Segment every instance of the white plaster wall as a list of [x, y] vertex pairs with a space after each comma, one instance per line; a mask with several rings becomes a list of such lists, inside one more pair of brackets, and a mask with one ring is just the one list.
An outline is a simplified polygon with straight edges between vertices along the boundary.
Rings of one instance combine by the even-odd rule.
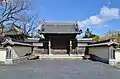
[[120, 50], [116, 50], [115, 53], [115, 58], [116, 62], [120, 62]]
[[107, 46], [103, 46], [105, 47], [90, 47], [89, 49], [89, 53], [93, 54], [99, 57], [106, 59], [108, 59], [109, 55], [108, 53], [109, 49], [109, 47]]
[[22, 46], [13, 46], [13, 47], [15, 51], [18, 56], [18, 57], [22, 57], [23, 56], [27, 53], [32, 53], [31, 50], [32, 52], [32, 47]]
[[43, 46], [43, 43], [33, 43], [33, 46]]
[[87, 46], [89, 44], [85, 43], [78, 43], [77, 46]]
[[6, 50], [4, 49], [0, 49], [0, 62], [4, 62], [6, 59]]

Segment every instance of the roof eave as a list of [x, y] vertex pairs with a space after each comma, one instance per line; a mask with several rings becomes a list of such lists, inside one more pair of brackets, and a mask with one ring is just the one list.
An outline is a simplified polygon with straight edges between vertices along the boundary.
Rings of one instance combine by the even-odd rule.
[[39, 34], [82, 34], [78, 32], [70, 32], [72, 33], [68, 32], [56, 32], [58, 33], [54, 32], [43, 32]]

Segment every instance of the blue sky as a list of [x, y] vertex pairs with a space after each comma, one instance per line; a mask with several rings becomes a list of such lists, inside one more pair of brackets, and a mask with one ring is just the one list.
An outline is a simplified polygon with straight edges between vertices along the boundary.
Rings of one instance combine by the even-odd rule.
[[[120, 4], [120, 0], [110, 0], [112, 1], [106, 0], [33, 0], [32, 4], [33, 8], [33, 12], [36, 13], [37, 13], [39, 21], [44, 19], [48, 21], [75, 21], [77, 20], [79, 22], [80, 26], [81, 29], [85, 30], [85, 28], [90, 27], [90, 28], [95, 34], [102, 35], [109, 30], [116, 29], [120, 30], [120, 23], [119, 14]], [[108, 16], [106, 18], [106, 15], [110, 15]], [[110, 4], [109, 8], [108, 5], [108, 4]], [[108, 14], [105, 13], [107, 12]], [[92, 24], [91, 22], [92, 19]], [[103, 9], [103, 13], [102, 11]], [[102, 19], [101, 17], [102, 15]]]
[[[45, 19], [47, 21], [76, 21], [77, 19], [80, 29], [84, 30], [83, 31], [88, 27], [92, 30], [93, 33], [102, 36], [106, 32], [109, 30], [117, 29], [118, 31], [120, 28], [120, 0], [31, 0], [32, 2], [32, 9], [30, 13], [33, 14], [37, 14], [37, 18], [40, 22], [41, 21]], [[109, 3], [109, 7], [108, 5]]]

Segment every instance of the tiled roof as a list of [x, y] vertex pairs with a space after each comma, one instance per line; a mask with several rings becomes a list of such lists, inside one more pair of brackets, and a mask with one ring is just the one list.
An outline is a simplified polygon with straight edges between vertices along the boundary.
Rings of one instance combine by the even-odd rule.
[[103, 45], [107, 46], [114, 45], [118, 45], [118, 43], [114, 42], [108, 42], [104, 43], [92, 44], [88, 45], [88, 47], [95, 46], [105, 46]]
[[24, 46], [28, 46], [32, 47], [32, 45], [27, 43], [19, 42], [15, 42], [10, 39], [6, 39], [6, 41], [2, 43], [3, 46], [7, 44], [14, 45]]
[[107, 46], [114, 45], [118, 45], [120, 44], [111, 39], [107, 39], [109, 40], [105, 40], [97, 42], [90, 43], [88, 46], [89, 47], [94, 46], [92, 47], [97, 46]]
[[40, 32], [43, 33], [79, 33], [79, 31], [78, 24], [75, 22], [44, 22], [41, 26]]
[[95, 42], [91, 39], [93, 38], [80, 38], [82, 39], [77, 39], [77, 42], [82, 43], [93, 43]]
[[5, 30], [5, 35], [16, 35], [23, 34], [23, 30], [19, 27], [15, 25], [12, 25], [10, 29], [6, 31]]
[[40, 40], [40, 38], [29, 38], [25, 39], [25, 42], [39, 42]]

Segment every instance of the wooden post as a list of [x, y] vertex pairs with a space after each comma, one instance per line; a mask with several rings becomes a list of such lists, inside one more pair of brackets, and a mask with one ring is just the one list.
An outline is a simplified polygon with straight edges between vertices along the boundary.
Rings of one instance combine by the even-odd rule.
[[51, 55], [51, 41], [49, 39], [48, 44], [48, 54]]
[[70, 39], [70, 45], [69, 43], [70, 49], [69, 55], [71, 55], [72, 51], [72, 41]]
[[111, 45], [109, 48], [109, 59], [111, 59]]

